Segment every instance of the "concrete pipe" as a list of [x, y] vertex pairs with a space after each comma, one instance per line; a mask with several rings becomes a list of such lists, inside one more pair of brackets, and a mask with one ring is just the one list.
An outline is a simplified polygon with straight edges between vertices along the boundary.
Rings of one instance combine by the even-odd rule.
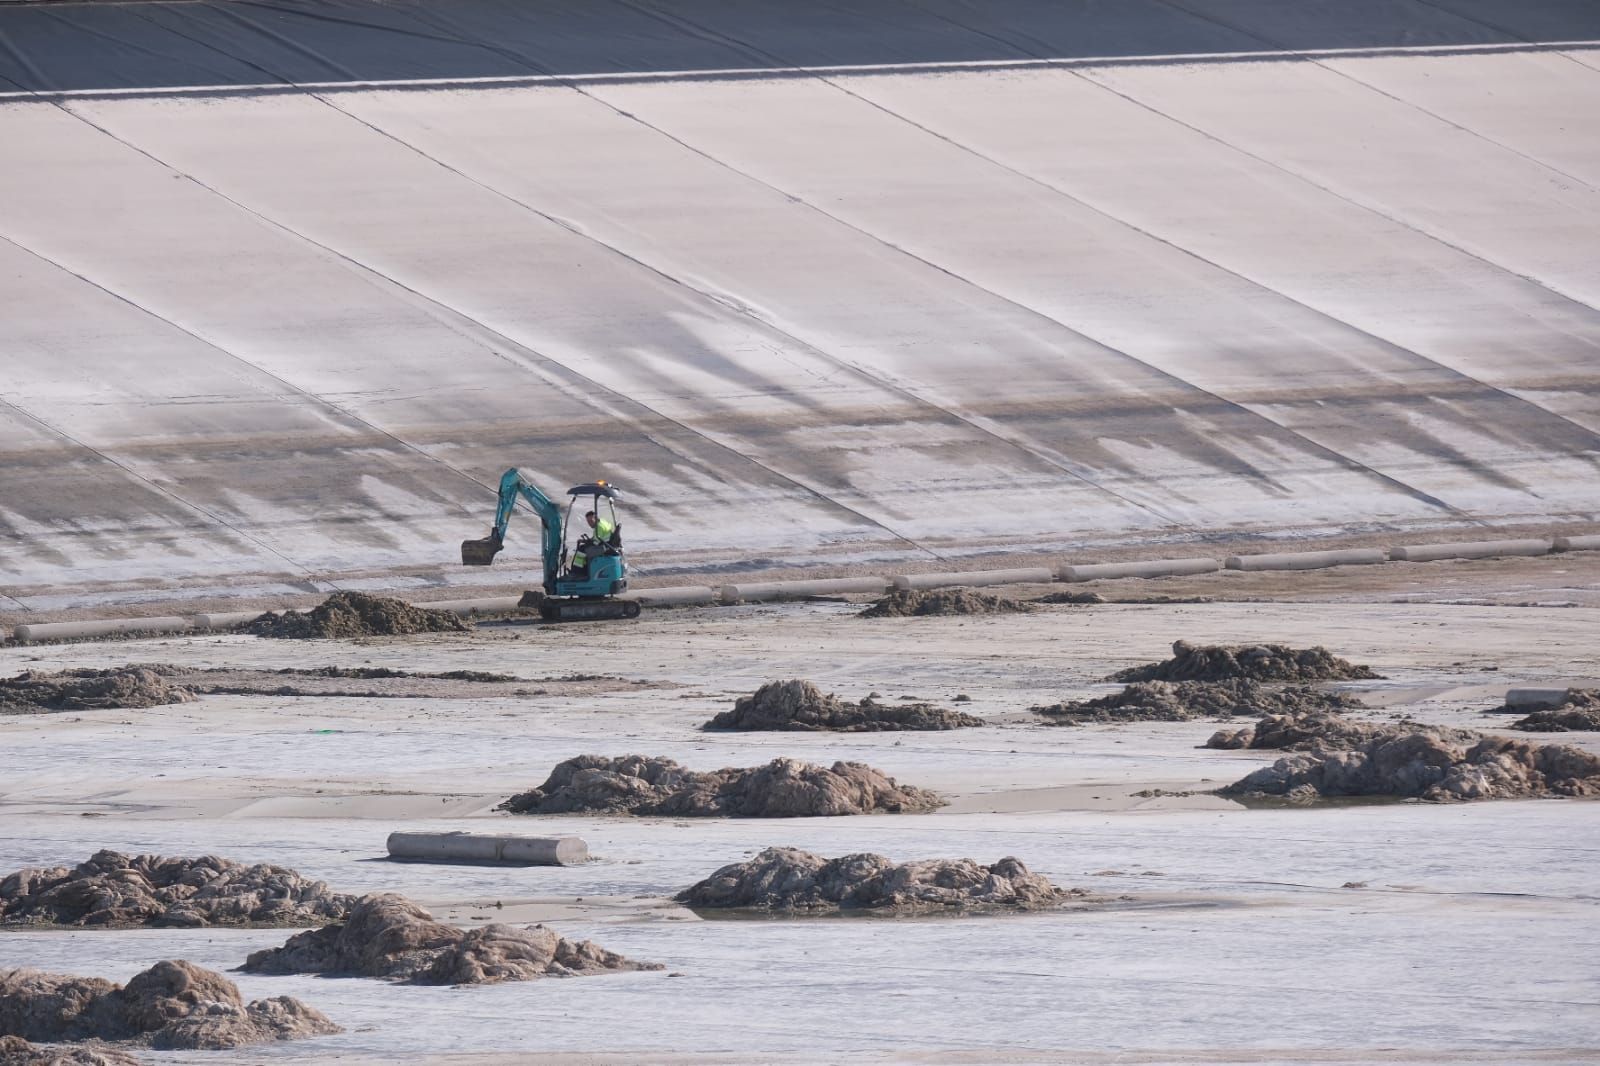
[[883, 594], [891, 585], [889, 577], [866, 577], [732, 584], [722, 586], [719, 590], [720, 602], [724, 604], [803, 599], [808, 597], [857, 593]]
[[975, 587], [1023, 583], [1051, 583], [1054, 579], [1053, 570], [1043, 567], [945, 573], [931, 573], [897, 576], [892, 579], [893, 587], [898, 590], [919, 590], [958, 586]]
[[267, 612], [260, 610], [237, 612], [217, 612], [194, 615], [191, 619], [196, 629], [217, 631], [230, 629], [236, 626], [253, 621]]
[[641, 589], [629, 592], [618, 598], [635, 600], [646, 606], [664, 606], [703, 605], [717, 603], [718, 592], [710, 587], [698, 586], [679, 587]]
[[1485, 558], [1507, 556], [1540, 556], [1551, 552], [1552, 541], [1543, 539], [1509, 540], [1444, 544], [1414, 545], [1393, 547], [1389, 551], [1390, 559], [1400, 561], [1424, 561]]
[[1554, 707], [1563, 703], [1568, 689], [1564, 687], [1521, 687], [1507, 690], [1505, 700], [1506, 707], [1530, 710], [1545, 707]]
[[33, 623], [20, 625], [15, 628], [15, 639], [22, 643], [38, 641], [80, 639], [132, 633], [155, 633], [184, 632], [195, 628], [189, 619], [169, 616], [165, 617], [96, 620], [79, 622]]
[[1241, 571], [1279, 571], [1306, 570], [1338, 566], [1383, 564], [1389, 560], [1386, 552], [1380, 549], [1352, 549], [1286, 553], [1270, 553], [1228, 557], [1225, 562], [1226, 569]]
[[1555, 538], [1552, 550], [1558, 552], [1600, 550], [1600, 535], [1581, 535], [1579, 536], [1567, 536]]
[[520, 596], [495, 597], [425, 602], [414, 602], [413, 606], [426, 609], [450, 611], [465, 617], [469, 617], [480, 614], [513, 612], [519, 608]]
[[481, 835], [459, 832], [416, 833], [394, 832], [387, 837], [387, 848], [391, 858], [400, 860], [527, 865], [576, 865], [588, 861], [588, 850], [585, 841], [575, 836], [541, 838], [510, 835]]
[[1165, 560], [1152, 560], [1124, 563], [1061, 565], [1057, 570], [1058, 579], [1065, 582], [1077, 582], [1121, 578], [1152, 578], [1191, 575], [1213, 572], [1223, 569], [1220, 561], [1208, 558], [1184, 558]]

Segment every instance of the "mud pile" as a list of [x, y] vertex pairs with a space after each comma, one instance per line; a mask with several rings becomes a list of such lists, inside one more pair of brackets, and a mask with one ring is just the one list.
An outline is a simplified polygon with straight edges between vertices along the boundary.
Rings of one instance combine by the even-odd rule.
[[1216, 682], [1187, 681], [1179, 682], [1154, 681], [1130, 683], [1120, 692], [1090, 700], [1066, 702], [1030, 708], [1054, 724], [1117, 723], [1136, 721], [1186, 721], [1198, 718], [1330, 712], [1363, 706], [1355, 697], [1325, 692], [1306, 686], [1268, 686], [1245, 678]]
[[1511, 724], [1510, 728], [1524, 731], [1537, 732], [1600, 731], [1600, 689], [1568, 689], [1559, 705], [1534, 712]]
[[1200, 645], [1181, 640], [1173, 643], [1174, 658], [1157, 663], [1125, 669], [1112, 675], [1108, 680], [1124, 682], [1151, 681], [1222, 681], [1234, 679], [1305, 682], [1379, 678], [1368, 666], [1354, 664], [1333, 655], [1324, 648], [1296, 649], [1283, 645]]
[[1035, 604], [1054, 605], [1066, 604], [1077, 605], [1088, 605], [1103, 604], [1109, 602], [1098, 593], [1090, 591], [1075, 592], [1071, 591], [1057, 591], [1034, 598], [1026, 602]]
[[1084, 893], [1061, 890], [1039, 875], [1031, 874], [1021, 862], [1008, 856], [987, 867], [971, 860], [929, 860], [897, 864], [880, 855], [864, 853], [829, 859], [793, 848], [768, 848], [749, 861], [729, 865], [674, 897], [692, 908], [740, 908], [811, 912], [860, 909], [878, 909], [901, 912], [1008, 910], [1037, 910], [1055, 906]]
[[1378, 724], [1355, 721], [1330, 711], [1314, 710], [1266, 716], [1253, 726], [1237, 730], [1219, 730], [1202, 746], [1206, 748], [1308, 751], [1353, 749], [1378, 739], [1393, 739], [1422, 732], [1441, 741], [1461, 745], [1471, 745], [1484, 737], [1476, 731], [1429, 725], [1407, 719], [1399, 722]]
[[292, 870], [265, 864], [250, 865], [212, 856], [189, 859], [144, 855], [130, 857], [104, 849], [76, 867], [27, 868], [0, 879], [0, 925], [29, 924], [116, 927], [137, 926], [183, 927], [316, 925], [344, 917], [355, 897], [331, 892], [325, 882], [304, 878]]
[[134, 1040], [161, 1050], [217, 1050], [339, 1032], [339, 1028], [319, 1012], [292, 998], [281, 997], [244, 1003], [236, 986], [219, 974], [184, 961], [163, 961], [134, 976], [124, 988], [99, 978], [82, 978], [23, 969], [0, 972], [0, 1034], [32, 1041]]
[[290, 610], [280, 614], [269, 612], [244, 626], [245, 631], [263, 637], [298, 639], [327, 638], [334, 639], [381, 635], [402, 635], [429, 632], [466, 632], [472, 627], [453, 612], [416, 607], [398, 599], [341, 591], [331, 595], [321, 604], [306, 613]]
[[1600, 795], [1600, 757], [1566, 745], [1539, 745], [1497, 737], [1481, 737], [1469, 746], [1429, 728], [1411, 732], [1382, 731], [1350, 751], [1319, 750], [1283, 758], [1218, 791], [1224, 795], [1252, 797], [1279, 796], [1301, 801], [1344, 796], [1389, 796], [1444, 801], [1553, 796]]
[[590, 813], [692, 817], [791, 817], [924, 812], [944, 805], [934, 792], [899, 784], [876, 769], [861, 763], [837, 762], [830, 768], [783, 757], [754, 768], [727, 768], [710, 772], [692, 772], [670, 759], [634, 755], [622, 757], [581, 756], [559, 763], [543, 786], [510, 798], [495, 809], [517, 814]]
[[1336, 749], [1354, 748], [1373, 738], [1379, 732], [1378, 727], [1332, 714], [1313, 712], [1301, 714], [1268, 715], [1254, 725], [1234, 730], [1220, 730], [1212, 735], [1202, 747], [1214, 749], [1273, 749], [1302, 751], [1320, 747]]
[[540, 925], [527, 930], [496, 923], [466, 931], [437, 921], [426, 911], [398, 894], [375, 894], [358, 899], [345, 922], [294, 935], [281, 947], [251, 953], [243, 967], [246, 972], [265, 974], [314, 973], [382, 978], [416, 984], [482, 984], [663, 968], [659, 964], [634, 962], [587, 941], [569, 941]]
[[0, 712], [12, 714], [119, 708], [145, 708], [193, 701], [197, 697], [193, 691], [171, 682], [159, 668], [124, 666], [107, 669], [77, 669], [56, 673], [26, 671], [8, 679], [0, 679]]
[[1034, 610], [1033, 605], [962, 587], [927, 590], [895, 590], [877, 601], [857, 616], [864, 618], [927, 616], [975, 615], [1028, 612]]
[[851, 704], [824, 692], [806, 680], [768, 682], [752, 695], [739, 698], [732, 710], [719, 713], [702, 727], [708, 730], [772, 731], [830, 731], [851, 732], [911, 730], [941, 730], [984, 725], [982, 719], [961, 712], [940, 708], [928, 703], [910, 702], [891, 705], [880, 704], [870, 696]]
[[[542, 695], [546, 689], [530, 690], [531, 681], [511, 675], [469, 670], [441, 672], [415, 672], [379, 667], [282, 668], [275, 670], [228, 667], [199, 668], [164, 664], [139, 664], [102, 670], [82, 669], [56, 673], [28, 672], [0, 681], [0, 713], [38, 713], [52, 711], [145, 708], [163, 704], [184, 703], [211, 694], [249, 695], [458, 698], [485, 695]], [[578, 680], [614, 682], [614, 687], [645, 684], [617, 678], [582, 677]], [[547, 678], [551, 682], [568, 682], [571, 678]]]
[[588, 695], [606, 691], [658, 687], [658, 683], [606, 675], [578, 674], [532, 678], [470, 670], [438, 672], [407, 671], [380, 667], [339, 667], [260, 669], [240, 667], [187, 667], [163, 664], [148, 664], [142, 667], [163, 677], [171, 684], [196, 695], [348, 696], [374, 698], [469, 698], [549, 695], [551, 685], [559, 685], [563, 695]]
[[57, 1045], [38, 1047], [19, 1037], [0, 1037], [0, 1066], [140, 1066], [138, 1059], [117, 1048], [101, 1045], [93, 1047], [64, 1047]]
[[460, 670], [441, 672], [429, 672], [409, 671], [378, 667], [347, 667], [326, 666], [312, 669], [282, 668], [274, 672], [280, 675], [289, 675], [311, 678], [352, 679], [370, 680], [377, 679], [413, 679], [446, 680], [485, 683], [517, 682], [523, 680], [515, 675], [469, 670]]
[[244, 668], [189, 669], [174, 667], [162, 668], [182, 675], [183, 684], [201, 695], [217, 694], [384, 698], [473, 698], [481, 696], [520, 696], [541, 694], [546, 690], [529, 688], [535, 682], [509, 675], [465, 670], [436, 673], [374, 668], [327, 667], [308, 669], [257, 670]]

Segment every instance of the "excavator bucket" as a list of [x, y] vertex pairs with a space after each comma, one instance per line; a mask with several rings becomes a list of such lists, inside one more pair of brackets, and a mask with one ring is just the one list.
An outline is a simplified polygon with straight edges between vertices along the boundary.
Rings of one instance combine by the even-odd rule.
[[461, 557], [463, 565], [486, 566], [492, 564], [495, 556], [504, 547], [501, 538], [491, 535], [485, 538], [464, 540], [461, 544]]

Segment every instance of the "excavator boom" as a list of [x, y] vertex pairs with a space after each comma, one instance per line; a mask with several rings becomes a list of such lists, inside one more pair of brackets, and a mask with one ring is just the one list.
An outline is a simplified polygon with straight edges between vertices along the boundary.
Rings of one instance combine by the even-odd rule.
[[512, 468], [505, 471], [500, 480], [495, 521], [488, 536], [480, 539], [463, 541], [461, 545], [462, 564], [485, 566], [492, 564], [494, 557], [503, 548], [505, 535], [518, 495], [525, 499], [540, 517], [542, 529], [542, 551], [544, 586], [547, 594], [554, 594], [562, 546], [562, 516], [559, 507], [540, 490], [521, 475], [518, 469]]

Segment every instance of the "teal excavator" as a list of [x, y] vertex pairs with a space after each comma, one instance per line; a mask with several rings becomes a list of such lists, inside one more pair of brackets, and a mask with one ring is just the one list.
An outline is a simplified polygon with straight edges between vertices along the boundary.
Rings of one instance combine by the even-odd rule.
[[[634, 618], [642, 612], [639, 602], [617, 598], [628, 586], [626, 562], [616, 508], [619, 492], [602, 480], [569, 488], [570, 499], [565, 516], [559, 506], [512, 467], [501, 476], [495, 521], [488, 537], [461, 542], [462, 564], [488, 566], [502, 547], [511, 515], [519, 495], [539, 515], [542, 526], [543, 598], [539, 604], [540, 616], [549, 621], [569, 621]], [[589, 514], [595, 515], [590, 529], [578, 538], [569, 557], [567, 541], [575, 511], [586, 524]], [[586, 501], [585, 511], [578, 512], [579, 500]]]

